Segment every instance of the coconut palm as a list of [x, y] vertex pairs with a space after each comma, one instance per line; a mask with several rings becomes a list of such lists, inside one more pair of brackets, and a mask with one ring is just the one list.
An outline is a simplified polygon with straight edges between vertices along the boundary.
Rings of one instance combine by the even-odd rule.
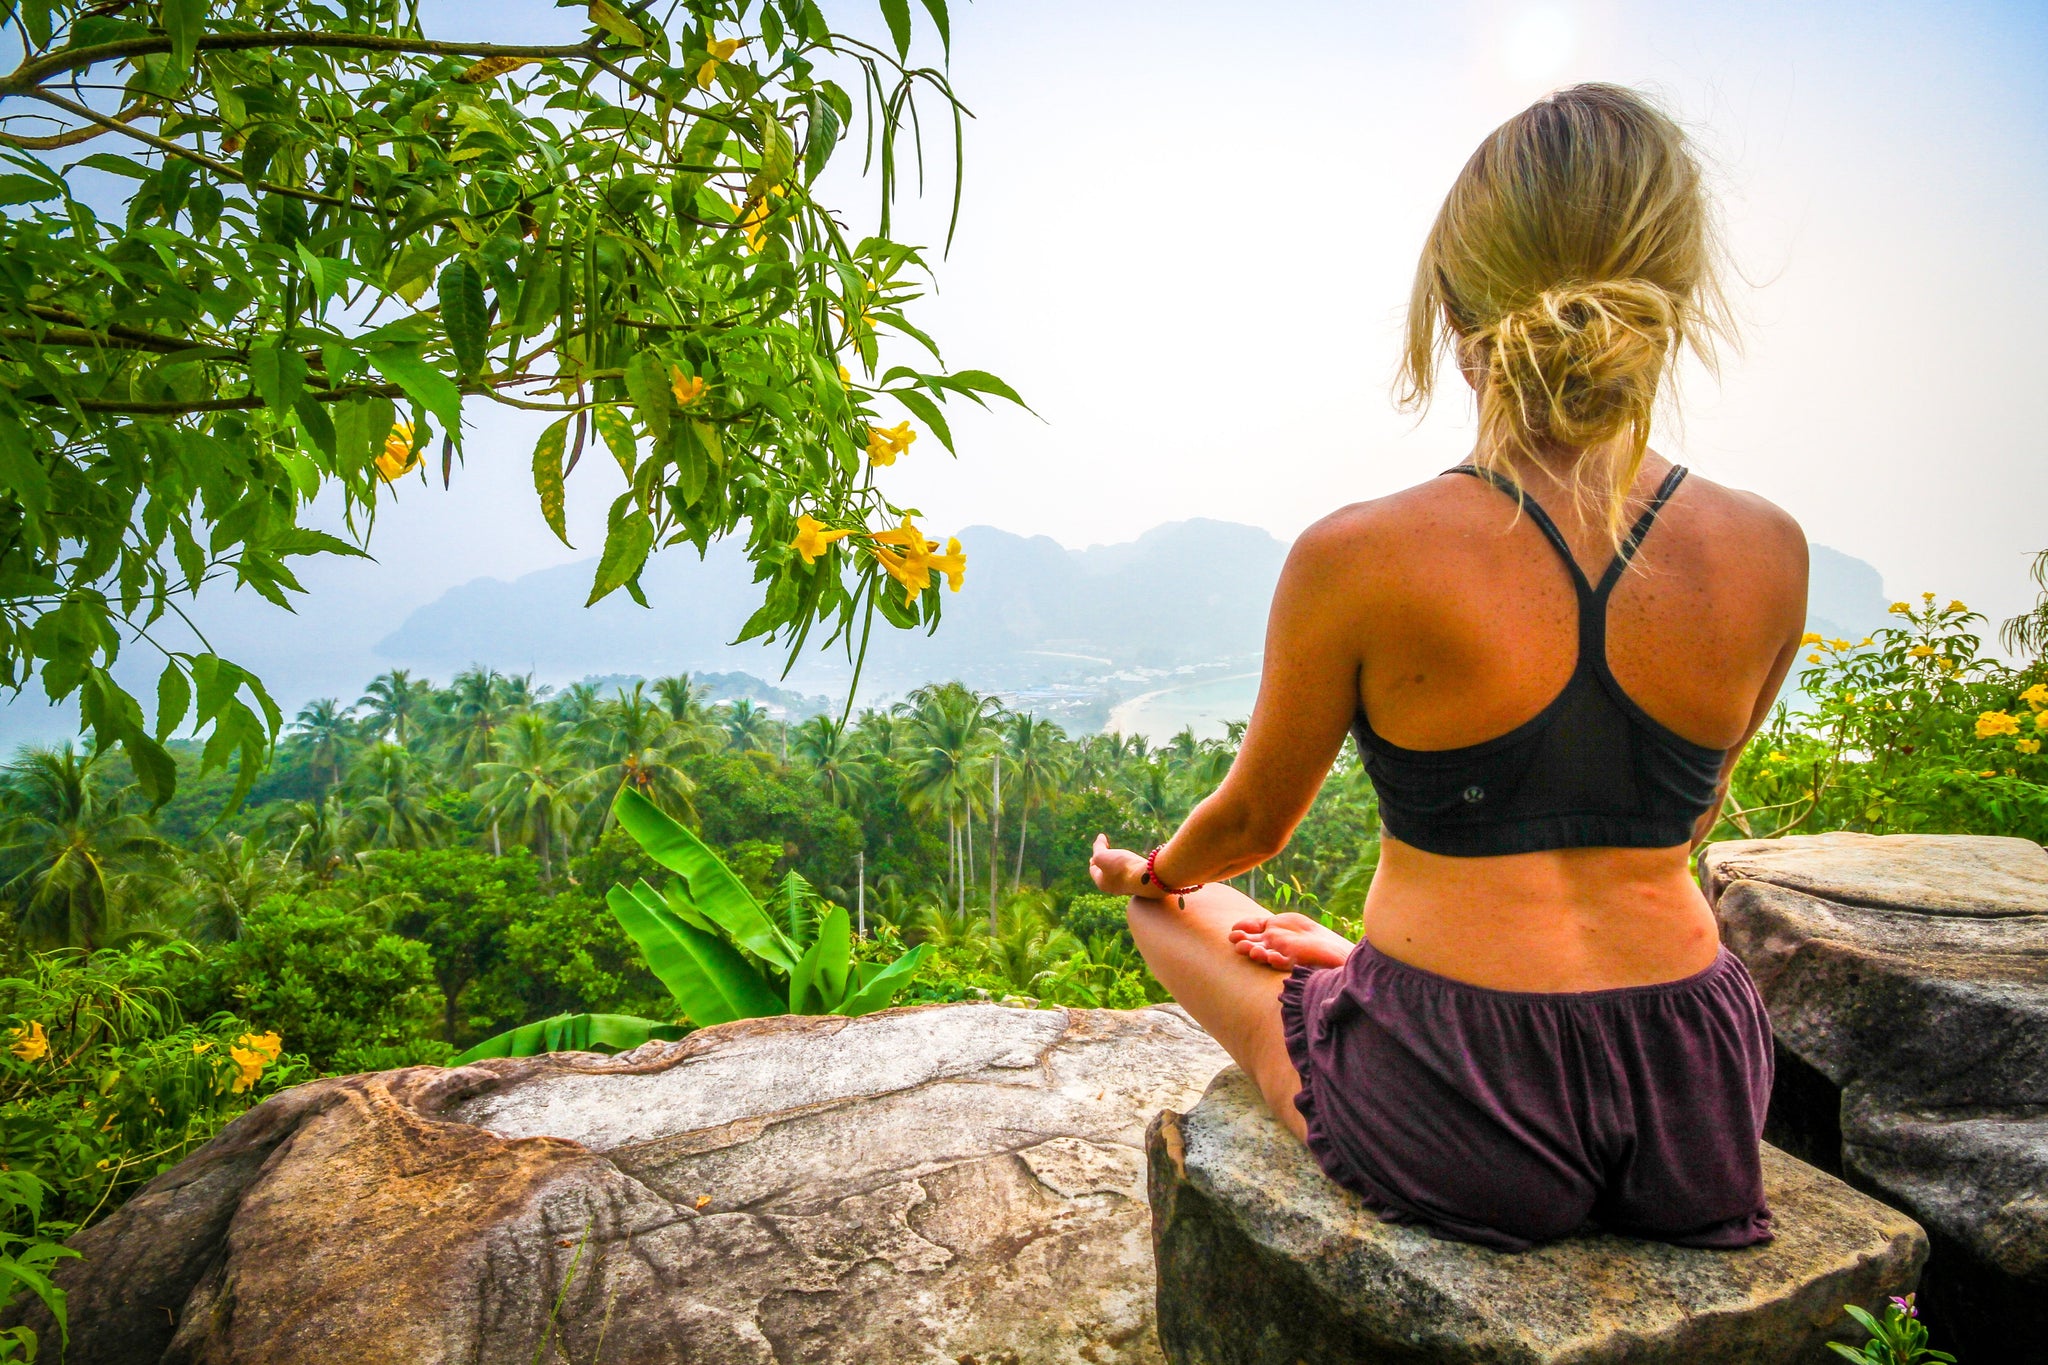
[[355, 863], [355, 856], [345, 837], [350, 815], [339, 794], [331, 792], [320, 801], [296, 801], [273, 813], [269, 822], [272, 831], [286, 840], [286, 846], [280, 856], [287, 865], [295, 864], [307, 874], [327, 882], [341, 870]]
[[323, 787], [331, 788], [340, 781], [342, 770], [357, 738], [357, 723], [353, 717], [354, 707], [343, 708], [336, 698], [321, 698], [311, 702], [297, 713], [286, 744], [304, 757], [316, 780], [324, 779]]
[[547, 708], [555, 718], [571, 725], [575, 725], [589, 719], [603, 699], [596, 683], [585, 681], [569, 685], [555, 696]]
[[408, 670], [394, 669], [370, 681], [356, 706], [364, 712], [364, 725], [372, 740], [389, 739], [402, 748], [410, 747], [431, 712], [435, 690], [431, 682], [425, 679], [414, 679]]
[[350, 788], [360, 797], [352, 806], [343, 838], [353, 835], [380, 847], [421, 848], [438, 844], [450, 821], [430, 803], [436, 781], [434, 772], [415, 755], [389, 742], [373, 746], [359, 763]]
[[0, 893], [12, 905], [22, 935], [35, 944], [96, 949], [120, 936], [130, 893], [159, 868], [170, 847], [155, 834], [146, 818], [125, 808], [131, 789], [112, 790], [99, 776], [103, 755], [81, 753], [67, 744], [61, 748], [25, 748], [0, 773]]
[[211, 838], [206, 845], [183, 860], [177, 898], [187, 936], [201, 942], [222, 942], [240, 937], [242, 925], [251, 910], [267, 895], [291, 890], [302, 877], [290, 869], [287, 859], [260, 837], [232, 834]]
[[796, 728], [791, 748], [794, 753], [808, 764], [821, 790], [834, 805], [843, 807], [854, 803], [873, 789], [873, 761], [842, 723], [827, 715], [817, 715], [809, 718]]
[[620, 689], [613, 700], [600, 704], [576, 732], [576, 749], [594, 766], [576, 783], [576, 795], [585, 801], [584, 823], [593, 837], [609, 827], [619, 791], [631, 786], [665, 812], [679, 818], [694, 819], [694, 781], [676, 764], [677, 755], [687, 748], [666, 708], [645, 695], [645, 683], [635, 683], [631, 690]]
[[1005, 757], [1003, 777], [1005, 794], [1018, 807], [1018, 842], [1013, 885], [1021, 884], [1030, 816], [1034, 805], [1042, 805], [1064, 785], [1073, 767], [1066, 755], [1066, 736], [1058, 725], [1026, 713], [1017, 713], [1010, 718], [1002, 734]]
[[774, 722], [765, 710], [750, 698], [740, 698], [722, 707], [724, 728], [731, 747], [745, 751], [766, 752], [768, 745], [773, 738]]
[[955, 682], [924, 687], [912, 692], [902, 704], [908, 733], [904, 741], [904, 801], [912, 811], [932, 811], [944, 816], [949, 824], [950, 877], [954, 880], [958, 902], [964, 907], [966, 888], [973, 879], [972, 822], [982, 811], [987, 784], [981, 780], [982, 758], [994, 740], [994, 721], [1002, 710], [998, 698], [977, 694]]
[[564, 740], [564, 726], [530, 710], [514, 717], [504, 731], [501, 759], [477, 765], [478, 791], [495, 829], [501, 823], [515, 835], [531, 843], [541, 860], [543, 877], [552, 878], [553, 851], [558, 842], [566, 848], [576, 809], [571, 787], [583, 772]]
[[456, 676], [451, 687], [451, 742], [459, 780], [466, 785], [473, 780], [477, 765], [497, 760], [498, 732], [511, 713], [506, 701], [502, 675], [481, 665], [474, 665]]

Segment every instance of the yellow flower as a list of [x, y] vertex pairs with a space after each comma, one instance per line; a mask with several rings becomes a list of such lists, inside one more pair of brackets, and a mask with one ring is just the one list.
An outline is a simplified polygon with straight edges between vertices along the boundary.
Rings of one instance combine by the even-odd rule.
[[2037, 739], [2022, 739], [2017, 741], [2015, 746], [2018, 752], [2029, 755], [2038, 754], [2042, 746], [2041, 741]]
[[1946, 610], [1950, 613], [1965, 613], [1969, 610], [1965, 604], [1959, 600], [1952, 600], [1949, 604]]
[[376, 470], [385, 481], [390, 482], [411, 471], [420, 461], [420, 452], [414, 448], [415, 432], [412, 424], [401, 420], [394, 424], [375, 463]]
[[1858, 648], [1867, 647], [1873, 644], [1874, 637], [1866, 635], [1857, 645]]
[[2036, 683], [2021, 694], [2019, 700], [2024, 702], [2037, 712], [2048, 706], [2048, 684]]
[[10, 1050], [15, 1057], [22, 1061], [32, 1063], [42, 1059], [49, 1053], [49, 1043], [43, 1027], [39, 1021], [31, 1021], [26, 1025], [10, 1030], [8, 1035], [11, 1041]]
[[1901, 601], [1890, 604], [1888, 613], [1905, 615], [1910, 613], [1912, 609], [1907, 602]]
[[2035, 714], [2034, 719], [2035, 727], [2037, 731], [2048, 732], [2048, 711]]
[[917, 433], [910, 428], [910, 422], [906, 421], [893, 428], [870, 428], [866, 454], [875, 466], [890, 466], [917, 438]]
[[1767, 755], [1767, 762], [1783, 762], [1787, 761], [1787, 756], [1780, 751], [1772, 750]]
[[1853, 647], [1850, 642], [1844, 639], [1837, 638], [1828, 642], [1828, 646], [1830, 650], [1838, 652], [1847, 650]]
[[671, 389], [678, 407], [688, 407], [703, 395], [708, 385], [701, 376], [687, 376], [677, 367], [672, 367], [672, 380]]
[[808, 514], [801, 514], [798, 520], [798, 534], [791, 544], [803, 558], [806, 564], [814, 563], [831, 543], [854, 533], [851, 529], [828, 530], [822, 522]]
[[281, 1038], [274, 1030], [261, 1034], [244, 1034], [236, 1041], [242, 1046], [262, 1055], [267, 1063], [274, 1063], [281, 1054]]
[[695, 77], [700, 89], [708, 89], [715, 78], [718, 67], [731, 59], [734, 54], [746, 42], [744, 38], [712, 39], [707, 42], [707, 59], [700, 67]]
[[741, 207], [737, 220], [745, 235], [750, 250], [759, 253], [766, 239], [767, 224], [773, 212], [768, 196], [782, 197], [786, 193], [780, 185], [770, 187], [766, 194], [748, 199]]
[[1921, 644], [1912, 647], [1907, 652], [1910, 657], [1919, 658], [1930, 657], [1936, 652], [1932, 646]]
[[1980, 714], [1975, 723], [1975, 733], [1978, 738], [1989, 738], [2006, 735], [2016, 735], [2018, 731], [2018, 721], [2012, 716], [2002, 711], [1989, 711]]
[[260, 1035], [243, 1034], [229, 1050], [229, 1056], [237, 1068], [232, 1084], [233, 1093], [240, 1094], [249, 1089], [260, 1077], [265, 1067], [276, 1061], [281, 1051], [281, 1039], [274, 1031]]
[[1952, 657], [1942, 657], [1937, 661], [1942, 670], [1946, 672], [1952, 673], [1956, 671], [1958, 667], [1958, 661]]
[[202, 1055], [213, 1048], [214, 1044], [212, 1040], [202, 1040], [193, 1044], [193, 1055], [198, 1056]]
[[1931, 605], [1935, 598], [1935, 594], [1931, 591], [1927, 591], [1922, 593], [1923, 601]]
[[1807, 655], [1808, 661], [1815, 664], [1821, 664], [1823, 661], [1821, 656], [1818, 652]]
[[851, 383], [852, 377], [850, 372], [847, 367], [843, 365], [838, 365], [837, 370], [838, 376], [842, 384], [847, 384]]
[[869, 547], [885, 571], [904, 587], [906, 605], [930, 585], [932, 564], [929, 551], [937, 546], [927, 540], [907, 515], [900, 528], [873, 534], [871, 538], [875, 543]]
[[1822, 643], [1823, 636], [1814, 632], [1807, 632], [1801, 636], [1799, 643], [1802, 646], [1810, 646]]
[[964, 578], [965, 558], [959, 539], [949, 537], [945, 554], [932, 556], [930, 560], [931, 567], [943, 573], [947, 579], [949, 590], [959, 592]]

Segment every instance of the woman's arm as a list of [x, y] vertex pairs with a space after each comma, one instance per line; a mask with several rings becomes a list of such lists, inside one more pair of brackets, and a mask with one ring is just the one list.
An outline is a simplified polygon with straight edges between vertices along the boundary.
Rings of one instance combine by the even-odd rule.
[[[1360, 704], [1361, 628], [1359, 519], [1349, 508], [1308, 529], [1291, 550], [1279, 580], [1269, 616], [1259, 693], [1243, 744], [1223, 784], [1198, 805], [1160, 852], [1155, 866], [1161, 882], [1173, 886], [1221, 880], [1255, 867], [1280, 851], [1316, 797]], [[1139, 882], [1145, 867], [1142, 855], [1110, 847], [1099, 837], [1089, 870], [1098, 887], [1108, 894], [1158, 896], [1158, 885]]]

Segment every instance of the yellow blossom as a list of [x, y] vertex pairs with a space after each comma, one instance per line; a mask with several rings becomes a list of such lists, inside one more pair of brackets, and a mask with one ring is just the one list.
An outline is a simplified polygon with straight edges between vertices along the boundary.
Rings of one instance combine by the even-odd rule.
[[844, 365], [838, 365], [837, 370], [838, 376], [842, 384], [847, 384], [851, 383], [852, 377], [848, 368]]
[[1989, 738], [2006, 735], [2016, 735], [2018, 731], [2018, 721], [2011, 715], [2002, 711], [1988, 711], [1980, 714], [1975, 723], [1975, 733], [1978, 738]]
[[965, 558], [959, 539], [949, 537], [945, 554], [932, 556], [930, 560], [931, 567], [945, 575], [950, 590], [956, 592], [960, 590], [964, 578]]
[[1812, 646], [1822, 643], [1823, 638], [1820, 634], [1813, 632], [1807, 632], [1800, 637], [1799, 645], [1804, 646]]
[[202, 1040], [194, 1043], [193, 1048], [193, 1055], [198, 1056], [202, 1055], [212, 1049], [214, 1045], [213, 1040]]
[[1772, 750], [1767, 755], [1767, 762], [1783, 762], [1787, 761], [1787, 756], [1780, 751]]
[[1844, 639], [1837, 638], [1828, 642], [1829, 649], [1838, 652], [1847, 650], [1853, 647], [1850, 642]]
[[745, 234], [749, 249], [757, 253], [761, 250], [766, 239], [767, 225], [773, 211], [769, 196], [783, 197], [786, 193], [780, 185], [770, 186], [766, 194], [750, 198], [740, 206], [737, 221]]
[[708, 89], [715, 78], [718, 67], [730, 59], [746, 40], [742, 38], [728, 39], [712, 39], [707, 42], [707, 59], [700, 67], [695, 77], [700, 89]]
[[281, 1040], [275, 1032], [260, 1034], [243, 1034], [229, 1050], [229, 1056], [237, 1068], [232, 1084], [233, 1093], [240, 1094], [249, 1089], [260, 1077], [265, 1067], [276, 1061], [281, 1051]]
[[2041, 746], [2041, 741], [2037, 739], [2022, 739], [2017, 741], [2015, 747], [2019, 753], [2031, 755], [2039, 753]]
[[2048, 732], [2048, 711], [2035, 714], [2034, 719], [2035, 728], [2039, 731], [2044, 732]]
[[268, 1063], [274, 1063], [281, 1054], [281, 1036], [274, 1031], [261, 1034], [244, 1034], [237, 1040], [238, 1044], [262, 1055]]
[[798, 534], [791, 544], [803, 558], [806, 564], [814, 563], [831, 543], [854, 533], [851, 529], [827, 529], [823, 523], [809, 514], [801, 514], [798, 520]]
[[1966, 613], [1968, 610], [1967, 606], [1959, 600], [1952, 600], [1949, 604], [1946, 610], [1950, 613]]
[[1942, 657], [1937, 661], [1942, 670], [1946, 672], [1952, 673], [1956, 671], [1958, 667], [1958, 661], [1952, 657]]
[[1932, 591], [1927, 591], [1922, 593], [1923, 601], [1931, 606], [1936, 596]]
[[400, 421], [394, 424], [375, 463], [376, 470], [385, 481], [390, 482], [411, 471], [420, 461], [420, 452], [414, 448], [415, 430], [410, 422]]
[[49, 1053], [49, 1043], [42, 1024], [33, 1020], [25, 1025], [10, 1030], [8, 1035], [11, 1041], [9, 1049], [15, 1057], [22, 1061], [32, 1063], [42, 1059]]
[[1808, 661], [1814, 664], [1821, 664], [1823, 661], [1821, 656], [1818, 652], [1807, 655]]
[[1866, 635], [1857, 645], [1858, 648], [1868, 647], [1873, 644], [1874, 637]]
[[687, 376], [677, 367], [672, 367], [672, 381], [671, 388], [676, 404], [680, 407], [688, 407], [701, 397], [708, 386], [706, 380], [698, 376]]
[[1919, 658], [1930, 657], [1936, 652], [1933, 647], [1925, 644], [1912, 646], [1907, 652], [1910, 657]]
[[2048, 705], [2048, 684], [2036, 683], [2021, 694], [2019, 700], [2025, 702], [2032, 709], [2038, 712]]
[[877, 466], [890, 466], [917, 438], [917, 433], [910, 428], [910, 422], [906, 421], [893, 428], [869, 428], [867, 453], [871, 463]]
[[929, 551], [935, 547], [906, 515], [900, 528], [873, 534], [870, 550], [887, 573], [904, 587], [906, 605], [930, 585], [932, 565]]
[[1887, 609], [1889, 613], [1902, 615], [1911, 613], [1911, 607], [1907, 602], [1899, 601], [1891, 604]]

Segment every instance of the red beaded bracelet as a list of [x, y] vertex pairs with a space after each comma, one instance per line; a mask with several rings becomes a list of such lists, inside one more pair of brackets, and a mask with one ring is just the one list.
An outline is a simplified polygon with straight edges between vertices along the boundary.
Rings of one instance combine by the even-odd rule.
[[1201, 889], [1206, 884], [1198, 883], [1183, 887], [1166, 886], [1156, 872], [1156, 860], [1164, 845], [1156, 845], [1145, 854], [1146, 870], [1141, 876], [1141, 884], [1150, 884], [1157, 885], [1162, 893], [1168, 895], [1185, 896]]

